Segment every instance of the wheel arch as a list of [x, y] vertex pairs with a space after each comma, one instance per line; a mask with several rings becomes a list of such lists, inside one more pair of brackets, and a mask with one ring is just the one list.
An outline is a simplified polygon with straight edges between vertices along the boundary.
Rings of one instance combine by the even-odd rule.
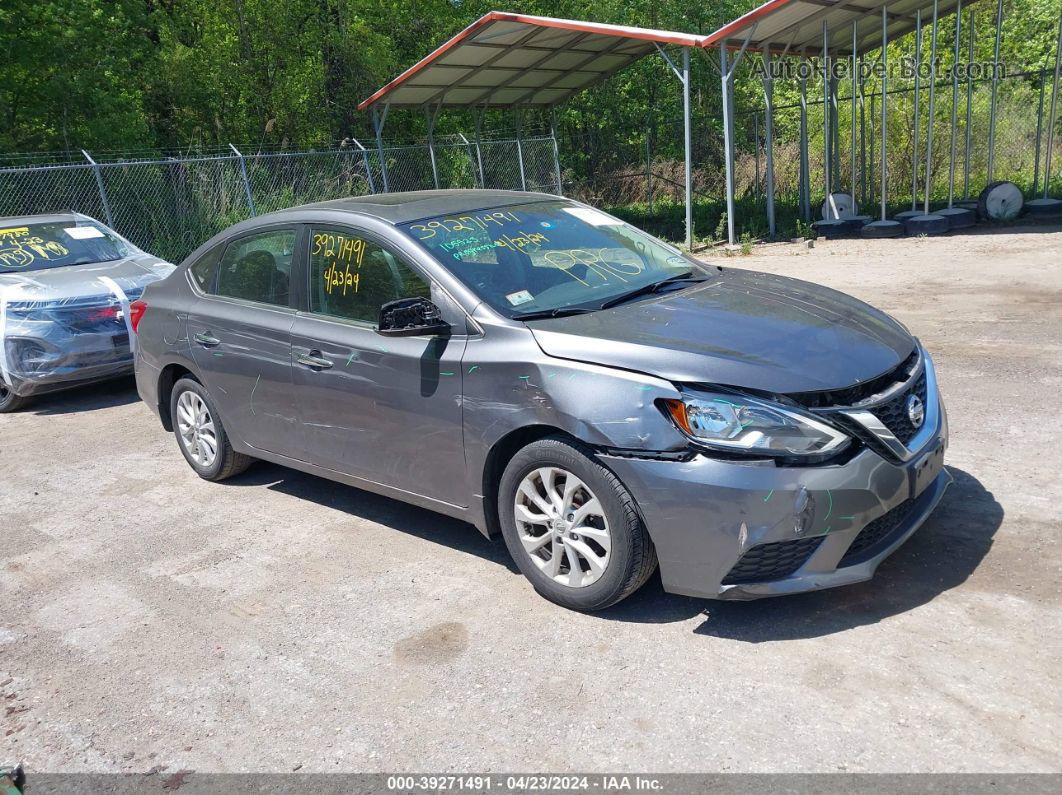
[[175, 383], [182, 377], [189, 377], [200, 383], [200, 379], [188, 368], [184, 365], [179, 363], [170, 363], [162, 368], [159, 375], [157, 392], [158, 398], [158, 414], [164, 429], [169, 432], [173, 432], [173, 422], [170, 409], [172, 390]]
[[515, 429], [498, 439], [489, 449], [483, 466], [482, 487], [485, 533], [489, 538], [501, 533], [501, 527], [498, 513], [497, 494], [498, 486], [506, 466], [519, 450], [536, 441], [551, 436], [556, 436], [586, 444], [570, 433], [558, 427], [546, 424], [535, 424]]

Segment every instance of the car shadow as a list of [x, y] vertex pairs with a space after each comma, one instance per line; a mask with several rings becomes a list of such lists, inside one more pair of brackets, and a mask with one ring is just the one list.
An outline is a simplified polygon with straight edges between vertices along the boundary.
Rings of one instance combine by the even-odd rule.
[[[966, 581], [987, 554], [1004, 515], [1003, 508], [975, 477], [960, 469], [948, 467], [955, 480], [930, 518], [903, 546], [881, 564], [875, 577], [866, 583], [798, 595], [743, 602], [732, 602], [691, 598], [665, 593], [658, 572], [636, 593], [618, 605], [591, 615], [602, 620], [651, 624], [682, 622], [703, 615], [693, 633], [752, 643], [791, 640], [823, 636], [874, 623], [918, 607]], [[366, 491], [270, 463], [259, 462], [246, 472], [222, 483], [227, 486], [262, 486], [334, 509], [505, 567], [516, 576], [520, 574], [501, 539], [486, 540], [471, 524]]]
[[126, 405], [136, 402], [140, 399], [136, 387], [135, 380], [132, 375], [71, 388], [67, 390], [35, 396], [19, 413], [33, 414], [39, 416], [55, 416], [93, 411]]
[[502, 565], [515, 574], [520, 574], [501, 539], [488, 540], [472, 524], [384, 496], [282, 466], [260, 461], [244, 473], [221, 482], [225, 486], [260, 486], [346, 513], [351, 516], [373, 522], [397, 531]]

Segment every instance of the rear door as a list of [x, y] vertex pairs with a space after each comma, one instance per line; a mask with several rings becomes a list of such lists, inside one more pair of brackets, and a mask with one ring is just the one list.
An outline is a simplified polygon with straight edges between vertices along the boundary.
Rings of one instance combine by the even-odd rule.
[[290, 332], [295, 318], [296, 292], [291, 285], [300, 237], [305, 232], [295, 224], [256, 230], [228, 242], [210, 285], [201, 285], [203, 291], [192, 304], [186, 325], [192, 356], [231, 436], [256, 448], [291, 456], [296, 430], [291, 392]]
[[[307, 240], [307, 303], [294, 320], [291, 355], [305, 460], [334, 470], [451, 503], [465, 484], [461, 400], [461, 360], [467, 338], [464, 313], [400, 251], [367, 231], [351, 226], [311, 226]], [[452, 337], [384, 337], [373, 331], [382, 305], [388, 301], [417, 296], [432, 298], [456, 328]]]

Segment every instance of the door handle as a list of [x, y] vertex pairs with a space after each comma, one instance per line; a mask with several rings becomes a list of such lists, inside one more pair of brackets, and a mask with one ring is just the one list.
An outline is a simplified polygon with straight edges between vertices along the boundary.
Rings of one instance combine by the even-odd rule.
[[327, 369], [333, 367], [333, 362], [320, 356], [320, 351], [313, 350], [306, 354], [301, 354], [296, 357], [297, 362], [313, 369]]
[[207, 333], [196, 333], [194, 336], [194, 340], [205, 347], [214, 347], [220, 344], [220, 339], [214, 337]]

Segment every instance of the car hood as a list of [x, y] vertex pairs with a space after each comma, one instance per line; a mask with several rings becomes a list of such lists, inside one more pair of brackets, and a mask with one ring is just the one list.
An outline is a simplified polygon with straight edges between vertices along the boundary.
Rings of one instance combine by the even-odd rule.
[[643, 372], [675, 382], [726, 385], [779, 393], [789, 393], [841, 389], [874, 378], [898, 366], [914, 350], [915, 340], [897, 321], [855, 298], [815, 284], [774, 275], [727, 268], [705, 284], [587, 314], [531, 322], [527, 324], [547, 355]]
[[26, 300], [58, 302], [101, 296], [111, 296], [115, 292], [102, 277], [107, 277], [128, 293], [139, 294], [147, 284], [164, 278], [174, 270], [174, 266], [150, 255], [142, 254], [120, 260], [22, 272], [14, 271], [0, 272], [0, 287], [9, 302]]

